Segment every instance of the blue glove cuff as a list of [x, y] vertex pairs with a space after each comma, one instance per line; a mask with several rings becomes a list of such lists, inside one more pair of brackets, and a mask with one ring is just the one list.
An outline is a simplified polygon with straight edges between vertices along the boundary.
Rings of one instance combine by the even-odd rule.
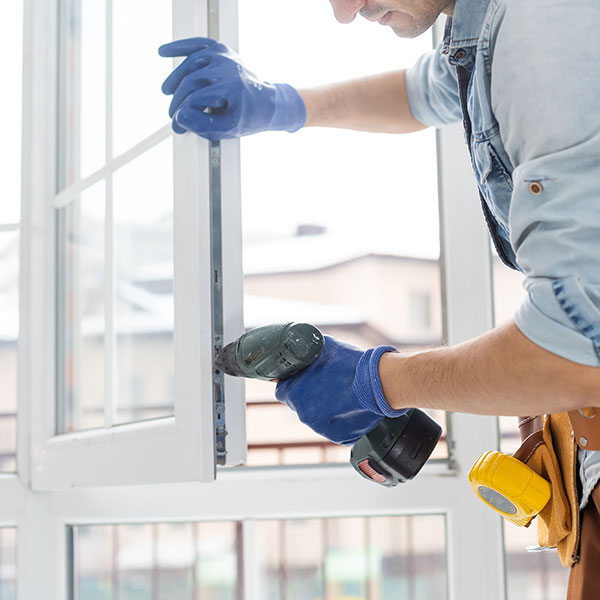
[[270, 130], [282, 130], [290, 132], [294, 132], [303, 127], [306, 121], [306, 108], [302, 98], [296, 89], [287, 84], [274, 84], [275, 92], [275, 98], [274, 102], [275, 106], [273, 115], [267, 129]]
[[407, 412], [408, 408], [406, 409], [395, 410], [390, 407], [385, 398], [382, 388], [379, 373], [379, 362], [382, 354], [392, 351], [396, 351], [396, 348], [389, 346], [379, 346], [379, 347], [365, 351], [357, 364], [353, 386], [353, 390], [363, 408], [381, 416], [393, 417], [397, 417]]

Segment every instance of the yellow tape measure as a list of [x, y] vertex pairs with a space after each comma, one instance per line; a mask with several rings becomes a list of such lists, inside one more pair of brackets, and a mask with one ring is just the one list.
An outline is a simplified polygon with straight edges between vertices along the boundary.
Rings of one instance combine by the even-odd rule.
[[544, 507], [550, 499], [551, 487], [549, 483], [524, 463], [509, 455], [496, 451], [489, 451], [480, 456], [473, 466], [468, 477], [471, 486], [480, 499], [507, 519], [519, 526], [526, 526]]

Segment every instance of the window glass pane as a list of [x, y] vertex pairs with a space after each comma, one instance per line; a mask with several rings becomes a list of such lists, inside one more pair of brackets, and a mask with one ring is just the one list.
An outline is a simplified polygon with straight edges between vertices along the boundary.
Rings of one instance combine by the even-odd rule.
[[304, 598], [308, 599], [337, 598], [380, 600], [392, 600], [396, 598], [410, 598], [442, 600], [447, 597], [444, 518], [440, 516], [384, 517], [274, 521], [258, 522], [256, 534], [259, 572], [255, 597], [282, 600], [289, 598]]
[[0, 375], [2, 383], [0, 390], [0, 472], [16, 472], [17, 348], [19, 328], [19, 229], [21, 193], [21, 138], [22, 88], [23, 4], [21, 0], [7, 3], [3, 3], [0, 24], [0, 36], [6, 48], [10, 48], [10, 58], [3, 61], [3, 75], [10, 84], [5, 93], [0, 94], [0, 112], [8, 117], [4, 119], [0, 158], [2, 166], [2, 177], [3, 193], [0, 205]]
[[562, 600], [566, 597], [569, 569], [565, 569], [562, 565], [555, 550], [550, 550], [539, 552], [526, 552], [527, 547], [537, 546], [536, 530], [537, 526], [536, 522], [529, 528], [518, 527], [509, 522], [505, 521], [504, 528], [507, 580], [507, 600]]
[[74, 581], [77, 597], [81, 600], [195, 600], [202, 598], [225, 600], [242, 600], [238, 570], [240, 559], [237, 554], [241, 538], [239, 523], [194, 523], [88, 526], [73, 527], [75, 560]]
[[104, 426], [105, 384], [105, 287], [105, 186], [103, 181], [82, 193], [80, 198], [58, 212], [59, 237], [64, 241], [59, 263], [62, 271], [59, 275], [59, 305], [63, 312], [60, 331], [64, 332], [61, 342], [60, 363], [59, 396], [62, 400], [61, 419], [58, 424], [58, 432], [67, 432]]
[[21, 124], [22, 78], [23, 14], [23, 3], [19, 0], [14, 0], [10, 2], [2, 2], [2, 17], [0, 21], [0, 35], [5, 49], [9, 49], [9, 54], [4, 56], [2, 63], [2, 75], [5, 82], [3, 92], [0, 96], [0, 114], [4, 115], [2, 130], [2, 142], [0, 146], [0, 159], [2, 166], [2, 202], [0, 202], [0, 224], [18, 222], [20, 218], [21, 160]]
[[7, 472], [16, 472], [16, 423], [17, 401], [17, 347], [19, 328], [19, 235], [17, 231], [0, 233], [0, 380], [2, 384], [0, 388], [0, 471]]
[[168, 0], [113, 0], [113, 138], [114, 142], [113, 155], [118, 155], [143, 139], [168, 122], [167, 110], [170, 100], [160, 92], [160, 86], [172, 69], [171, 61], [158, 56], [157, 47], [172, 40], [172, 2]]
[[[272, 322], [305, 321], [314, 323], [326, 333], [365, 348], [387, 343], [408, 351], [442, 344], [442, 330], [436, 149], [434, 130], [403, 136], [308, 128], [293, 134], [274, 132], [241, 139], [245, 290], [244, 311], [247, 329]], [[403, 40], [378, 25], [359, 19], [350, 26], [341, 26], [334, 18], [329, 3], [318, 0], [257, 0], [240, 4], [240, 53], [246, 65], [267, 81], [286, 81], [300, 88], [406, 67], [432, 46], [428, 34], [416, 40]], [[286, 407], [274, 402], [274, 384], [247, 380], [249, 465], [347, 461], [350, 449], [336, 447], [310, 432]], [[445, 437], [433, 454], [437, 457], [447, 457]], [[273, 27], [273, 22], [294, 23], [294, 27]], [[444, 426], [445, 415], [437, 411], [433, 416]], [[306, 43], [306, 31], [310, 31], [311, 43]]]
[[16, 600], [17, 572], [17, 528], [4, 527], [6, 528], [0, 528], [0, 600]]
[[114, 423], [122, 423], [172, 415], [174, 403], [173, 304], [173, 211], [172, 142], [169, 138], [116, 172], [114, 182], [115, 324], [116, 346], [115, 364], [116, 410]]
[[[130, 525], [77, 526], [72, 528], [74, 539], [74, 581], [77, 597], [81, 600], [165, 599], [194, 600], [201, 598], [224, 600], [243, 600], [243, 578], [249, 582], [250, 598], [275, 600], [294, 599], [319, 600], [323, 598], [385, 600], [400, 598], [444, 600], [447, 596], [445, 521], [443, 515], [259, 521], [244, 530], [242, 523], [230, 522]], [[246, 563], [242, 554], [242, 547], [247, 548]]]
[[66, 25], [67, 29], [65, 63], [65, 95], [64, 116], [66, 161], [66, 186], [102, 167], [106, 158], [105, 122], [106, 118], [106, 55], [105, 2], [96, 0], [66, 0], [67, 8]]

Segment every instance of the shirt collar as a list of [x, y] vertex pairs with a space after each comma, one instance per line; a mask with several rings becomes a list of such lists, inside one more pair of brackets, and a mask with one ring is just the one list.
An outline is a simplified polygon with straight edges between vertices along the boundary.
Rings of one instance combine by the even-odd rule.
[[456, 0], [453, 17], [449, 17], [446, 21], [444, 37], [441, 50], [445, 55], [450, 50], [459, 47], [474, 46], [478, 42], [488, 8], [490, 0]]

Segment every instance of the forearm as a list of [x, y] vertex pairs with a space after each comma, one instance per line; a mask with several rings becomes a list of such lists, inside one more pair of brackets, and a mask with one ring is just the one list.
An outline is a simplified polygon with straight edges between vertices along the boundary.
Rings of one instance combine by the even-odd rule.
[[575, 363], [544, 350], [525, 337], [512, 322], [495, 329], [475, 339], [453, 347], [442, 348], [407, 356], [400, 353], [387, 353], [382, 356], [379, 367], [383, 390], [387, 401], [393, 409], [409, 407], [430, 408], [486, 415], [526, 415], [561, 412], [600, 404], [600, 369]]
[[406, 91], [405, 70], [370, 76], [311, 89], [299, 90], [307, 108], [307, 117], [306, 126], [316, 126], [341, 128], [383, 133], [407, 133], [425, 129], [424, 125], [414, 118], [410, 110]]

